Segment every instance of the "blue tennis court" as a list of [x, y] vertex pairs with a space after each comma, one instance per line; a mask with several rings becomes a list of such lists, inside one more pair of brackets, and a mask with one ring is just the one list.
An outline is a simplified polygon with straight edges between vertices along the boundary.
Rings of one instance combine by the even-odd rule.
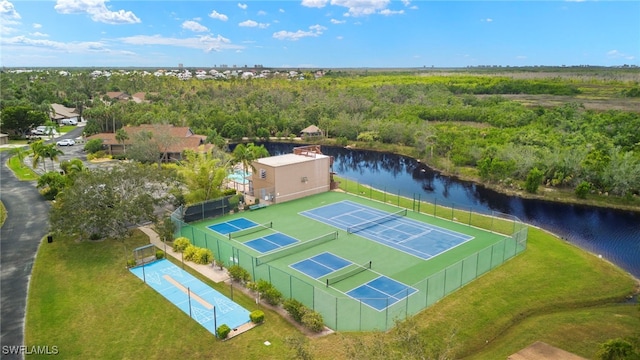
[[406, 298], [417, 291], [416, 289], [394, 280], [385, 276], [381, 276], [349, 291], [346, 294], [379, 311], [381, 311], [390, 306]]
[[259, 225], [254, 222], [245, 218], [240, 218], [232, 220], [222, 223], [215, 224], [208, 227], [209, 229], [223, 235], [227, 235], [230, 233], [249, 228]]
[[144, 281], [155, 290], [205, 328], [215, 336], [215, 328], [226, 323], [232, 330], [250, 321], [249, 311], [239, 305], [166, 259], [164, 259], [142, 266], [134, 267], [130, 271], [139, 278]]
[[277, 232], [269, 235], [245, 242], [244, 244], [261, 253], [272, 251], [281, 247], [287, 246], [298, 242], [298, 240], [281, 233]]
[[315, 256], [311, 257], [290, 265], [290, 267], [299, 271], [312, 278], [317, 279], [348, 266], [353, 263], [329, 252], [324, 252]]
[[346, 200], [299, 213], [302, 215], [347, 231], [415, 256], [427, 260], [474, 238], [471, 236], [397, 215]]

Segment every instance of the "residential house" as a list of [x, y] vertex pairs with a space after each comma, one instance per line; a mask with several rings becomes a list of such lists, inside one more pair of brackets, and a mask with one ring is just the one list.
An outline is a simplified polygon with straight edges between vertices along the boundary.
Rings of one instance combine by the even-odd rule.
[[115, 91], [117, 92], [107, 92], [106, 95], [109, 99], [121, 101], [127, 101], [132, 97], [125, 92], [119, 91]]
[[205, 144], [206, 136], [194, 134], [192, 130], [188, 127], [176, 127], [172, 125], [166, 125], [156, 124], [154, 125], [147, 124], [138, 126], [128, 126], [121, 128], [126, 132], [128, 139], [122, 142], [118, 142], [115, 133], [101, 133], [90, 136], [86, 140], [101, 139], [103, 142], [103, 148], [108, 154], [115, 155], [121, 155], [126, 153], [126, 149], [134, 144], [140, 133], [144, 131], [152, 133], [152, 139], [160, 139], [158, 144], [159, 148], [158, 151], [159, 157], [164, 157], [164, 161], [170, 161], [181, 160], [185, 150], [202, 151], [210, 151], [213, 145], [209, 144]]
[[[66, 122], [73, 121], [77, 122], [76, 123], [80, 121], [80, 115], [76, 111], [76, 109], [72, 108], [65, 107], [64, 105], [58, 104], [51, 104], [51, 110], [49, 116], [51, 120], [61, 125]], [[64, 121], [68, 119], [70, 121]]]

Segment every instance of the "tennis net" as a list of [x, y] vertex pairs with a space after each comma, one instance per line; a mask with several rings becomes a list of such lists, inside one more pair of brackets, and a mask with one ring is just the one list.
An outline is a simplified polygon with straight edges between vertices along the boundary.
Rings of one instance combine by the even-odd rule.
[[364, 230], [370, 227], [384, 223], [407, 215], [407, 209], [404, 209], [393, 213], [369, 220], [360, 223], [346, 228], [349, 234]]
[[256, 266], [258, 266], [303, 250], [319, 245], [338, 238], [338, 232], [336, 231], [312, 239], [304, 242], [301, 242], [284, 247], [277, 251], [260, 256], [255, 258]]
[[273, 228], [272, 227], [272, 222], [267, 222], [269, 223], [260, 224], [244, 229], [242, 229], [237, 231], [231, 232], [228, 234], [229, 240], [254, 233], [260, 231]]
[[362, 265], [354, 264], [355, 266], [354, 268], [346, 271], [340, 274], [330, 278], [326, 278], [326, 286], [328, 287], [347, 278], [351, 277], [360, 273], [367, 270], [371, 269], [372, 261], [370, 261]]

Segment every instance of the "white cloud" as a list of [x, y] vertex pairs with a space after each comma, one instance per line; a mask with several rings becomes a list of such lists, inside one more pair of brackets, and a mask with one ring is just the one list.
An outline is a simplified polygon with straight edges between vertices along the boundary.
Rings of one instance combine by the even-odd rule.
[[384, 9], [379, 12], [381, 15], [388, 16], [404, 14], [404, 10], [400, 10], [396, 11], [388, 9]]
[[243, 49], [243, 47], [238, 45], [233, 45], [230, 40], [219, 35], [217, 36], [205, 35], [189, 38], [178, 38], [164, 37], [160, 35], [149, 36], [145, 35], [137, 35], [135, 36], [120, 38], [121, 41], [127, 44], [134, 45], [156, 45], [182, 47], [202, 50], [206, 52], [216, 51], [220, 51], [228, 49]]
[[616, 59], [620, 58], [628, 60], [634, 60], [635, 58], [635, 56], [626, 54], [621, 52], [617, 50], [610, 50], [612, 51], [608, 51], [606, 55], [610, 58], [612, 58]]
[[76, 42], [66, 43], [42, 39], [33, 39], [23, 36], [18, 36], [10, 38], [1, 38], [0, 43], [5, 46], [17, 46], [40, 47], [52, 50], [58, 50], [70, 53], [81, 53], [87, 51], [92, 51], [109, 52], [110, 50], [106, 48], [105, 44], [101, 42]]
[[329, 21], [333, 24], [342, 24], [347, 22], [345, 20], [341, 20], [333, 19], [333, 18]]
[[268, 12], [261, 10], [257, 12], [257, 15], [260, 16], [265, 16], [268, 14], [266, 13]]
[[17, 12], [14, 7], [14, 5], [10, 2], [6, 0], [2, 0], [1, 2], [0, 0], [0, 15], [3, 20], [8, 19], [12, 19], [16, 20], [21, 19], [21, 16]]
[[218, 11], [214, 10], [209, 14], [209, 17], [223, 21], [227, 21], [228, 20], [228, 16], [217, 12]]
[[189, 20], [182, 23], [182, 28], [185, 29], [195, 32], [207, 32], [208, 28], [195, 21], [193, 21]]
[[109, 10], [105, 4], [109, 0], [58, 0], [54, 8], [58, 13], [65, 14], [88, 14], [93, 21], [109, 24], [127, 24], [140, 23], [141, 21], [133, 12], [123, 10], [113, 11]]
[[238, 5], [237, 3], [238, 7], [244, 10], [245, 10], [249, 7], [248, 6], [247, 4], [238, 3]]
[[527, 59], [527, 56], [522, 55], [518, 55], [517, 57], [516, 55], [516, 59], [520, 60], [524, 60]]
[[493, 19], [491, 18], [487, 18], [485, 19], [481, 19], [482, 22], [493, 22]]
[[302, 0], [301, 6], [316, 8], [321, 8], [325, 6], [328, 2], [328, 0]]
[[384, 10], [390, 2], [390, 0], [331, 0], [332, 5], [340, 6], [348, 8], [348, 12], [343, 15], [348, 16], [355, 16], [353, 17], [364, 16], [374, 14], [379, 11]]
[[38, 32], [33, 33], [29, 34], [32, 36], [41, 37], [48, 37], [49, 35], [44, 33]]
[[408, 7], [410, 5], [410, 1], [408, 0], [401, 0], [401, 1], [404, 5], [404, 6]]
[[267, 23], [259, 23], [255, 21], [251, 20], [247, 20], [238, 24], [239, 26], [244, 27], [258, 27], [262, 29], [269, 27], [269, 24]]
[[284, 13], [286, 11], [284, 9], [280, 8], [279, 11], [280, 13]]
[[343, 40], [343, 36], [337, 36], [336, 39], [339, 40]]
[[42, 25], [38, 23], [33, 23], [33, 25], [32, 25], [34, 29], [38, 29], [42, 28]]
[[280, 40], [285, 40], [296, 41], [302, 38], [307, 37], [317, 37], [323, 33], [327, 28], [320, 25], [313, 25], [308, 28], [312, 31], [307, 31], [299, 30], [295, 32], [281, 31], [274, 33], [273, 37]]

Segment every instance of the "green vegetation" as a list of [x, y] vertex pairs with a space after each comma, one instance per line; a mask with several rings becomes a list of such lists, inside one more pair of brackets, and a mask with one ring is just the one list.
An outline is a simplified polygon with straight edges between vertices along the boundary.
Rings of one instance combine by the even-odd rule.
[[[268, 79], [179, 80], [175, 78], [146, 76], [135, 72], [93, 79], [80, 69], [74, 76], [47, 75], [33, 85], [25, 74], [6, 74], [2, 79], [5, 91], [0, 97], [0, 108], [30, 105], [19, 114], [40, 111], [52, 102], [73, 103], [83, 110], [88, 122], [84, 133], [115, 132], [127, 125], [168, 123], [181, 126], [187, 125], [221, 148], [225, 146], [224, 139], [258, 141], [269, 137], [288, 138], [310, 124], [318, 125], [335, 144], [347, 144], [395, 152], [404, 146], [404, 152], [448, 173], [482, 181], [504, 190], [525, 194], [527, 177], [535, 167], [542, 173], [541, 184], [548, 190], [534, 195], [555, 201], [555, 191], [563, 191], [562, 200], [577, 201], [574, 189], [585, 181], [590, 187], [590, 201], [640, 208], [640, 149], [637, 145], [640, 141], [640, 99], [637, 95], [637, 69], [598, 68], [513, 68], [394, 71], [328, 71], [324, 77], [311, 81], [293, 81], [275, 76]], [[127, 157], [150, 161], [148, 149], [167, 146], [165, 139], [155, 137], [136, 141], [137, 145], [127, 150]], [[86, 102], [92, 98], [103, 98], [107, 91], [146, 92], [149, 102]], [[241, 153], [236, 158], [246, 166]]]
[[31, 169], [22, 162], [18, 156], [13, 156], [8, 161], [8, 166], [13, 172], [19, 180], [24, 181], [33, 181], [38, 179], [38, 175]]
[[[258, 309], [265, 313], [264, 324], [227, 342], [216, 341], [213, 335], [151, 288], [145, 285], [126, 268], [125, 254], [130, 255], [133, 248], [148, 244], [148, 238], [141, 232], [137, 231], [124, 242], [127, 251], [123, 252], [123, 242], [109, 239], [99, 242], [78, 242], [71, 238], [59, 237], [52, 243], [44, 243], [39, 249], [30, 284], [25, 338], [27, 346], [47, 344], [59, 346], [60, 356], [66, 359], [122, 359], [124, 354], [131, 359], [200, 359], [210, 357], [214, 354], [230, 354], [243, 359], [280, 359], [292, 353], [283, 341], [286, 337], [298, 335], [298, 331], [280, 316], [268, 308], [256, 305], [254, 299], [246, 296], [236, 289], [233, 293], [233, 300], [250, 311]], [[230, 287], [222, 283], [216, 284], [195, 274], [199, 278], [226, 296], [230, 296]], [[267, 339], [273, 344], [267, 348], [261, 343]], [[40, 358], [34, 355], [26, 358], [35, 359]]]
[[[419, 339], [430, 342], [435, 350], [455, 352], [455, 358], [468, 357], [472, 359], [504, 358], [538, 339], [586, 357], [594, 357], [600, 344], [610, 339], [640, 336], [640, 314], [638, 307], [620, 304], [636, 285], [635, 281], [617, 268], [538, 229], [531, 229], [527, 251], [442, 300], [414, 317], [416, 325], [412, 325]], [[125, 267], [125, 255], [120, 241], [78, 242], [59, 236], [55, 242], [40, 247], [31, 280], [26, 329], [27, 346], [45, 342], [57, 344], [65, 358], [120, 358], [124, 352], [133, 357], [156, 358], [202, 358], [207, 354], [225, 352], [244, 359], [280, 359], [295, 350], [285, 343], [286, 337], [298, 337], [299, 333], [279, 315], [267, 308], [259, 307], [265, 314], [265, 324], [224, 343], [215, 342], [207, 331], [128, 272]], [[349, 358], [350, 344], [357, 340], [371, 349], [395, 345], [400, 335], [394, 330], [388, 333], [337, 334], [309, 340], [308, 351], [317, 359]], [[128, 251], [149, 242], [141, 233], [137, 232], [123, 243]], [[256, 309], [255, 301], [235, 290], [234, 300], [251, 311]], [[229, 286], [204, 280], [223, 294], [230, 295]], [[448, 343], [438, 344], [428, 339], [451, 339]], [[269, 348], [260, 344], [266, 339], [273, 343]]]
[[7, 212], [5, 207], [3, 203], [0, 200], [0, 228], [3, 225], [7, 217]]

